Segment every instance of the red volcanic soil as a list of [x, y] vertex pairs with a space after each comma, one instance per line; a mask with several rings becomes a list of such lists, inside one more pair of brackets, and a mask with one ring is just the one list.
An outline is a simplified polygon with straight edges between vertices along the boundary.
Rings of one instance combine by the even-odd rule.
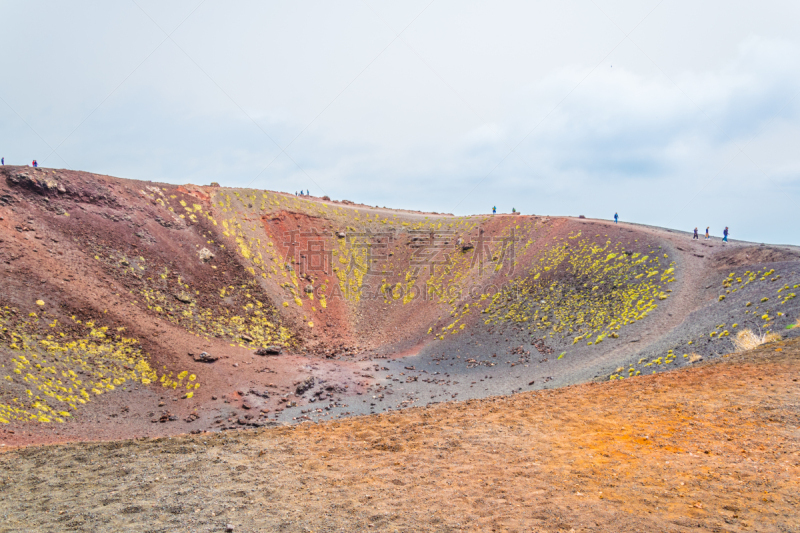
[[797, 401], [800, 349], [796, 340], [770, 345], [695, 367], [627, 380], [596, 383], [442, 405], [387, 414], [277, 428], [153, 439], [31, 447], [0, 454], [4, 527], [11, 530], [40, 531], [68, 530], [105, 531], [162, 530], [233, 531], [668, 531], [786, 532], [796, 528], [800, 469]]
[[[511, 215], [459, 217], [379, 208], [264, 191], [143, 182], [64, 170], [3, 167], [0, 171], [0, 305], [0, 440], [7, 446], [82, 440], [106, 440], [261, 426], [355, 415], [434, 403], [622, 377], [690, 364], [684, 353], [710, 358], [732, 351], [733, 327], [770, 328], [789, 338], [800, 330], [788, 329], [800, 315], [799, 300], [788, 297], [800, 282], [799, 254], [795, 248], [692, 241], [688, 234], [642, 226], [581, 219]], [[510, 314], [488, 324], [482, 306], [511, 283], [530, 280], [547, 258], [564, 250], [567, 257], [580, 244], [661, 258], [658, 306], [596, 345], [530, 329], [531, 318]], [[572, 271], [560, 267], [545, 274], [567, 294], [617, 295], [620, 286], [583, 286]], [[281, 354], [257, 355], [265, 347]], [[673, 280], [663, 272], [674, 263]], [[199, 361], [204, 351], [215, 361]]]

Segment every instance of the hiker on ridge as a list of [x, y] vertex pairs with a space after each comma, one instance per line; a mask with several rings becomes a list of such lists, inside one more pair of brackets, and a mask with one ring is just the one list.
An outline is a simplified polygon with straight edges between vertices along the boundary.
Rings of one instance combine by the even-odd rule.
[[699, 240], [698, 229], [696, 226], [694, 229], [693, 238], [694, 241], [696, 239]]
[[726, 226], [723, 232], [723, 237], [722, 241], [727, 243], [728, 242], [728, 238], [729, 230], [727, 226]]
[[496, 206], [493, 206], [492, 209], [492, 213], [493, 215], [496, 214]]
[[618, 219], [619, 217], [618, 213], [615, 213], [614, 217], [615, 223], [616, 224], [618, 223]]
[[705, 233], [705, 240], [709, 240], [710, 239], [709, 232], [709, 228], [711, 227], [707, 227]]

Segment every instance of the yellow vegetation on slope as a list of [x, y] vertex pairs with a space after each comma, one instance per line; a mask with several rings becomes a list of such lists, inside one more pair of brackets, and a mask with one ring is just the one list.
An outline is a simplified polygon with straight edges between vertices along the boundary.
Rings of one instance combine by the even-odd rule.
[[[93, 322], [82, 323], [73, 317], [73, 323], [86, 329], [84, 335], [75, 337], [72, 333], [66, 333], [57, 320], [47, 321], [33, 313], [12, 325], [16, 310], [6, 307], [0, 314], [0, 338], [9, 339], [6, 347], [13, 354], [11, 358], [12, 368], [0, 368], [6, 395], [14, 396], [8, 404], [0, 404], [0, 424], [12, 421], [61, 422], [94, 397], [114, 390], [118, 387], [138, 383], [145, 385], [158, 383], [165, 388], [185, 390], [189, 398], [199, 386], [194, 375], [184, 371], [174, 378], [171, 372], [160, 374], [151, 367], [137, 340], [110, 333], [107, 327], [99, 327]], [[47, 334], [40, 332], [45, 327]]]

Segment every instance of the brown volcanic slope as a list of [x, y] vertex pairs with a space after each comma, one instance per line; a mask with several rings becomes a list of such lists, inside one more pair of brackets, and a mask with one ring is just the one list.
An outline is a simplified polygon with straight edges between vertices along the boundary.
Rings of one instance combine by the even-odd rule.
[[[796, 248], [693, 241], [685, 234], [641, 226], [582, 219], [531, 216], [461, 217], [394, 210], [258, 190], [158, 184], [62, 170], [1, 167], [0, 182], [0, 439], [5, 445], [163, 435], [356, 415], [427, 404], [603, 380], [619, 380], [687, 365], [698, 357], [712, 358], [731, 351], [733, 335], [745, 327], [795, 336], [800, 329], [788, 329], [800, 314], [800, 264]], [[280, 356], [256, 356], [257, 348], [281, 348]], [[211, 363], [198, 360], [202, 351], [217, 359]]]
[[627, 380], [575, 386], [327, 422], [269, 429], [104, 443], [31, 447], [0, 454], [0, 498], [3, 502], [2, 531], [224, 531], [229, 524], [237, 531], [547, 531], [784, 532], [797, 530], [800, 469], [798, 401], [800, 370], [800, 342], [793, 339], [690, 368]]

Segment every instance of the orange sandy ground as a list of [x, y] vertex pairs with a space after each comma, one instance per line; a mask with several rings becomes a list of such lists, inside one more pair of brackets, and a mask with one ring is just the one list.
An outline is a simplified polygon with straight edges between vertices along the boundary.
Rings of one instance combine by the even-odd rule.
[[613, 382], [441, 405], [434, 407], [299, 427], [86, 445], [77, 444], [21, 449], [0, 455], [3, 476], [0, 492], [7, 530], [116, 530], [129, 529], [218, 531], [231, 523], [239, 531], [792, 531], [800, 530], [800, 342], [770, 345], [695, 368]]

